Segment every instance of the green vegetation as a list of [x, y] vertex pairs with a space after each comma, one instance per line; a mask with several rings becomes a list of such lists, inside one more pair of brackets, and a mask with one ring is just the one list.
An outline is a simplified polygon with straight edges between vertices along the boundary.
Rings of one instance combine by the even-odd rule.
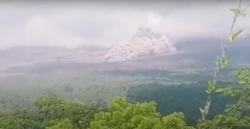
[[[135, 71], [122, 71], [100, 72], [82, 74], [76, 71], [71, 73], [55, 72], [48, 74], [45, 73], [35, 76], [31, 74], [17, 77], [1, 77], [0, 84], [0, 129], [229, 129], [250, 128], [250, 103], [249, 99], [250, 93], [250, 71], [243, 69], [236, 70], [231, 78], [225, 75], [232, 69], [223, 69], [227, 64], [226, 48], [242, 31], [233, 32], [233, 27], [237, 17], [245, 15], [245, 9], [240, 10], [240, 5], [238, 9], [231, 9], [235, 14], [235, 18], [226, 43], [222, 43], [222, 54], [216, 62], [216, 66], [214, 74], [209, 70], [183, 72], [179, 71], [153, 71], [147, 70]], [[204, 85], [206, 79], [211, 79], [205, 87]], [[222, 69], [226, 71], [218, 76]]]

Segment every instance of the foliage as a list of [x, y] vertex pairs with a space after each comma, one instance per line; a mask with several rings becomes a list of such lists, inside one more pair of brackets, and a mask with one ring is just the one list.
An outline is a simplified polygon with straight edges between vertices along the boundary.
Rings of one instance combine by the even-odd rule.
[[68, 119], [63, 119], [61, 120], [56, 120], [53, 126], [49, 127], [46, 127], [46, 129], [77, 129], [72, 126], [74, 125], [72, 125], [70, 120]]
[[38, 97], [34, 102], [34, 106], [38, 107], [40, 112], [38, 113], [43, 117], [39, 119], [42, 119], [47, 117], [48, 120], [63, 119], [68, 118], [66, 119], [70, 119], [71, 122], [74, 127], [82, 128], [86, 128], [96, 112], [98, 111], [98, 108], [96, 106], [88, 105], [84, 104], [80, 102], [68, 101], [63, 100], [56, 97]]
[[[217, 59], [215, 62], [216, 65], [215, 66], [214, 78], [212, 81], [208, 81], [206, 92], [207, 92], [208, 96], [204, 109], [200, 108], [200, 111], [202, 116], [197, 125], [198, 128], [201, 129], [203, 128], [204, 122], [207, 123], [206, 117], [209, 112], [210, 107], [212, 98], [211, 97], [212, 92], [213, 92], [216, 87], [215, 86], [217, 79], [217, 77], [222, 69], [226, 66], [228, 62], [228, 58], [226, 54], [226, 52], [228, 45], [232, 43], [236, 38], [238, 36], [243, 32], [243, 30], [239, 30], [235, 32], [233, 31], [237, 18], [240, 16], [245, 16], [245, 9], [240, 10], [242, 0], [240, 0], [239, 5], [237, 9], [229, 9], [235, 14], [234, 17], [233, 22], [231, 26], [230, 31], [227, 38], [226, 42], [221, 41], [222, 47], [222, 53], [220, 57], [217, 57]], [[245, 124], [240, 124], [242, 119], [237, 117], [229, 116], [227, 116], [229, 121], [228, 124], [223, 124], [222, 128], [223, 127], [224, 129], [226, 125], [228, 126], [230, 126], [226, 128], [238, 128], [241, 126], [245, 126]], [[235, 92], [231, 91], [232, 87], [230, 85], [229, 87], [217, 89], [217, 91], [224, 91], [224, 94], [230, 94], [231, 96], [235, 96]], [[221, 119], [225, 118], [224, 116], [219, 114], [213, 119], [216, 120], [212, 123], [214, 124]], [[221, 127], [219, 121], [218, 125], [214, 125], [217, 127]], [[230, 124], [232, 121], [239, 124], [231, 124]], [[236, 98], [239, 100], [236, 102], [241, 101], [241, 98]]]
[[239, 127], [249, 127], [250, 125], [249, 121], [250, 119], [248, 117], [240, 118], [228, 115], [223, 114], [219, 114], [217, 115], [216, 115], [214, 119], [210, 120], [206, 120], [206, 121], [202, 123], [201, 128], [206, 129], [239, 129]]
[[250, 89], [250, 71], [246, 70], [238, 69], [240, 70], [235, 71], [235, 73], [238, 78], [238, 83], [241, 84], [241, 87], [231, 87], [231, 86], [223, 88], [218, 88], [215, 92], [220, 92], [224, 95], [230, 96], [236, 98], [237, 101], [233, 104], [231, 104], [227, 105], [223, 113], [217, 114], [214, 119], [210, 120], [205, 120], [201, 125], [202, 128], [206, 128], [211, 129], [209, 128], [218, 129], [228, 129], [226, 128], [234, 129], [238, 129], [241, 127], [250, 127], [250, 116], [249, 112], [250, 108], [249, 103]]
[[13, 114], [8, 115], [8, 113], [4, 112], [1, 113], [0, 122], [0, 128], [9, 129], [24, 129], [33, 127], [42, 128], [47, 127], [51, 128], [55, 128], [59, 127], [66, 122], [69, 124], [65, 123], [65, 124], [79, 129], [88, 127], [90, 122], [93, 118], [95, 113], [99, 111], [101, 109], [94, 105], [88, 105], [81, 102], [68, 101], [66, 100], [55, 97], [38, 97], [34, 102], [32, 107], [28, 109], [20, 109], [16, 110]]
[[111, 101], [109, 105], [108, 110], [107, 112], [100, 112], [95, 115], [95, 119], [91, 122], [90, 127], [89, 129], [116, 129], [120, 128], [125, 129], [163, 129], [167, 128], [182, 129], [192, 129], [192, 127], [187, 126], [182, 113], [176, 113], [176, 112], [165, 117], [161, 118], [160, 113], [156, 112], [156, 106], [155, 108], [156, 103], [152, 102], [137, 103], [133, 104], [126, 101], [126, 98], [122, 97], [118, 97]]

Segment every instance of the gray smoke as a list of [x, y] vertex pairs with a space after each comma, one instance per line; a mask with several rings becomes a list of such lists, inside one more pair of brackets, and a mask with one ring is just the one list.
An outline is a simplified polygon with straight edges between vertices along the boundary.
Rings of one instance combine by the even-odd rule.
[[118, 45], [114, 47], [104, 56], [107, 61], [109, 62], [124, 61], [140, 57], [144, 57], [149, 56], [161, 54], [170, 53], [176, 52], [176, 48], [171, 45], [173, 44], [171, 44], [166, 36], [167, 35], [156, 34], [152, 32], [149, 28], [138, 28], [138, 33], [135, 34], [130, 41], [131, 42], [122, 45]]

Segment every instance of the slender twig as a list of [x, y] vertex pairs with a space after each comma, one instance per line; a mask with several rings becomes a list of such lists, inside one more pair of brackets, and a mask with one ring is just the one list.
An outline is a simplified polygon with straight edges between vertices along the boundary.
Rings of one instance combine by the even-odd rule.
[[236, 51], [234, 51], [235, 52], [226, 58], [228, 59], [232, 57], [232, 56], [236, 54]]
[[250, 4], [249, 4], [242, 10], [245, 11], [249, 6], [250, 8]]
[[[214, 85], [215, 85], [217, 78], [218, 75], [223, 68], [219, 66], [219, 63], [221, 59], [219, 58], [221, 57], [218, 57], [215, 63], [216, 64], [215, 67], [214, 79], [213, 80]], [[226, 41], [226, 42], [225, 44], [221, 38], [222, 51], [222, 55], [224, 55], [230, 42], [228, 38]], [[238, 14], [235, 14], [233, 20], [232, 24], [230, 28], [229, 35], [233, 32], [233, 29], [235, 25], [237, 17], [238, 17]], [[211, 101], [212, 97], [211, 99], [212, 92], [211, 92], [207, 94], [209, 95], [208, 96], [205, 107], [209, 107], [207, 108], [209, 109]], [[206, 116], [208, 112], [202, 115], [201, 123], [204, 119], [205, 121]], [[239, 1], [238, 9], [240, 9], [242, 1], [242, 0]], [[198, 125], [200, 124], [199, 122]]]
[[[238, 17], [238, 14], [235, 14], [233, 20], [232, 24], [230, 28], [229, 35], [233, 32], [233, 29], [235, 25], [237, 17]], [[225, 53], [230, 42], [229, 40], [226, 40], [225, 46], [222, 48], [222, 54]], [[216, 81], [216, 79], [221, 69], [220, 70], [220, 66], [219, 68], [217, 63], [216, 66], [217, 64], [217, 68], [216, 73], [214, 77], [214, 81]], [[240, 5], [241, 7], [242, 0], [240, 0], [239, 4], [237, 9], [240, 9]], [[223, 42], [222, 43], [223, 45]]]

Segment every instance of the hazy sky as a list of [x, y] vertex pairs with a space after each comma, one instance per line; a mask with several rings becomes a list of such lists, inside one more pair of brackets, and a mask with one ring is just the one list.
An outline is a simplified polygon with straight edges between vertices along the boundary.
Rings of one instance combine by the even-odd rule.
[[[81, 44], [93, 44], [97, 45], [108, 46], [126, 43], [136, 31], [137, 27], [150, 27], [154, 32], [167, 34], [172, 42], [176, 42], [190, 38], [208, 37], [217, 37], [229, 30], [233, 17], [233, 13], [228, 10], [231, 8], [237, 8], [237, 2], [200, 2], [198, 3], [194, 1], [183, 2], [179, 1], [174, 3], [157, 1], [153, 2], [132, 2], [128, 3], [120, 2], [85, 2], [75, 2], [0, 2], [0, 47], [6, 47], [28, 45], [38, 46], [41, 45], [54, 45], [71, 47], [75, 47]], [[248, 10], [249, 14], [244, 18], [240, 18], [236, 27], [245, 29], [245, 34], [249, 34], [250, 26], [250, 7]], [[242, 6], [245, 6], [250, 3], [249, 1], [245, 0]]]

